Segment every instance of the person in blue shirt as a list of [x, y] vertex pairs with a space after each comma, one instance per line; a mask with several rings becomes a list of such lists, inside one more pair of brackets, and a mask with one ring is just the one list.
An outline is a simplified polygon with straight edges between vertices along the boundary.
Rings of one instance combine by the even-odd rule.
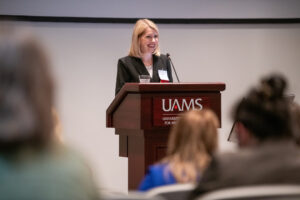
[[178, 183], [196, 183], [201, 176], [201, 174], [210, 162], [212, 154], [216, 151], [218, 145], [217, 141], [218, 141], [217, 129], [219, 126], [219, 121], [215, 114], [210, 110], [192, 110], [183, 114], [172, 128], [169, 137], [166, 157], [160, 161], [160, 162], [149, 167], [148, 171], [141, 183], [138, 189], [140, 191], [146, 191], [155, 187]]

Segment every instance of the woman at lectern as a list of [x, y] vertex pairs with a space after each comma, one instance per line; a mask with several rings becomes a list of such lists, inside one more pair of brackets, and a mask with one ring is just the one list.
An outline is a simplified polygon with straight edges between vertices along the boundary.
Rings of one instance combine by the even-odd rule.
[[126, 82], [140, 82], [139, 77], [141, 75], [146, 75], [150, 76], [150, 82], [173, 82], [171, 67], [170, 63], [166, 55], [160, 54], [159, 41], [159, 33], [158, 28], [155, 23], [150, 20], [146, 19], [140, 19], [135, 24], [132, 36], [132, 40], [130, 50], [128, 56], [118, 59], [118, 65], [116, 83], [115, 94], [117, 94]]
[[196, 183], [199, 179], [204, 170], [210, 162], [212, 154], [217, 150], [217, 139], [218, 141], [217, 129], [219, 122], [215, 114], [209, 110], [192, 110], [182, 115], [173, 127], [172, 127], [168, 141], [167, 156], [160, 162], [149, 167], [148, 172], [137, 190], [144, 191], [160, 186], [178, 183]]

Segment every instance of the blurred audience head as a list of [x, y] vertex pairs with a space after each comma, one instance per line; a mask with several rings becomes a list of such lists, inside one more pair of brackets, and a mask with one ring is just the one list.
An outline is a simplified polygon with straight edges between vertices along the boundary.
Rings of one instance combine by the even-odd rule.
[[274, 74], [263, 78], [258, 86], [251, 89], [246, 96], [246, 97], [239, 101], [234, 109], [233, 118], [236, 123], [235, 128], [240, 146], [246, 146], [269, 140], [279, 140], [292, 137], [290, 107], [290, 101], [286, 97], [287, 82], [283, 76], [278, 74]]
[[49, 71], [49, 62], [46, 53], [38, 40], [28, 31], [19, 29], [9, 24], [0, 24], [0, 151], [12, 150], [24, 145], [31, 145], [37, 147], [42, 147], [51, 141], [53, 130], [53, 119], [52, 115], [53, 97], [53, 81]]
[[175, 125], [171, 128], [170, 136], [168, 141], [167, 158], [166, 160], [170, 162], [171, 169], [173, 172], [177, 181], [182, 182], [196, 181], [198, 173], [203, 171], [204, 169], [209, 163], [212, 154], [216, 151], [218, 144], [218, 140], [217, 129], [219, 126], [219, 122], [217, 116], [210, 110], [192, 110], [185, 113], [180, 117]]

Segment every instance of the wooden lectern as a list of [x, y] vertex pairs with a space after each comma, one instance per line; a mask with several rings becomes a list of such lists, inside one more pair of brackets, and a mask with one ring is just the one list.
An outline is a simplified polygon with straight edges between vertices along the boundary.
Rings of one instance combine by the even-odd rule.
[[225, 90], [225, 83], [126, 83], [120, 91], [107, 109], [106, 114], [106, 127], [115, 127], [115, 132], [119, 137], [119, 156], [128, 157], [128, 186], [129, 190], [135, 190], [138, 186], [145, 174], [148, 166], [163, 158], [166, 154], [167, 143], [170, 126], [174, 124], [180, 113], [192, 109], [201, 109], [208, 108], [213, 110], [217, 115], [221, 121], [221, 91]]

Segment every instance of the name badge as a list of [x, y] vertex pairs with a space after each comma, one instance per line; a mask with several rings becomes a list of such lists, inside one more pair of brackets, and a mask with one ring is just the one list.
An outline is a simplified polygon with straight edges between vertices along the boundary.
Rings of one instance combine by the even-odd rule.
[[159, 78], [162, 80], [169, 81], [168, 74], [166, 70], [158, 70]]

